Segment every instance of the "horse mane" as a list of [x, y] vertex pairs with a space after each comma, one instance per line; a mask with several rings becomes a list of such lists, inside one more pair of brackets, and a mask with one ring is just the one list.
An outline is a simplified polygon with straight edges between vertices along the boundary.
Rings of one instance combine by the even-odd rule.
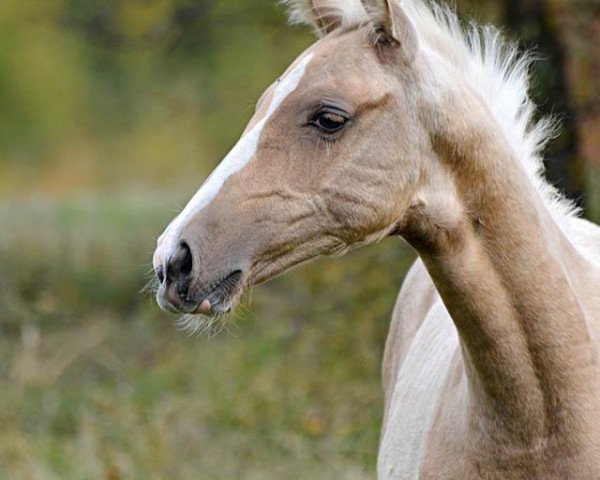
[[[530, 53], [520, 51], [515, 43], [507, 40], [502, 31], [492, 25], [480, 25], [473, 21], [465, 25], [460, 20], [455, 10], [432, 0], [403, 0], [402, 6], [415, 27], [422, 46], [430, 49], [445, 59], [463, 74], [465, 82], [475, 91], [488, 106], [507, 139], [514, 147], [524, 168], [558, 226], [567, 235], [571, 229], [571, 220], [580, 214], [579, 209], [544, 178], [543, 150], [556, 133], [556, 122], [551, 118], [537, 119], [536, 106], [530, 96], [530, 68], [534, 58]], [[341, 16], [343, 28], [356, 28], [377, 20], [378, 6], [363, 0], [324, 0], [320, 3], [330, 11]], [[308, 24], [318, 31], [319, 21], [311, 0], [282, 0], [290, 9], [290, 22]]]

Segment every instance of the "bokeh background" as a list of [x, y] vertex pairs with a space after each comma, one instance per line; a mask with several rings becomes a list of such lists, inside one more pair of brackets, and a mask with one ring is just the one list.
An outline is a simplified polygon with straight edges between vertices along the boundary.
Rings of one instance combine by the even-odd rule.
[[[145, 283], [155, 239], [235, 141], [251, 115], [257, 97], [313, 39], [308, 29], [287, 27], [283, 8], [270, 0], [3, 0], [0, 4], [0, 479], [335, 479], [373, 478], [382, 408], [379, 369], [388, 322], [398, 288], [414, 254], [396, 239], [340, 259], [322, 259], [257, 289], [221, 335], [211, 339], [188, 337], [140, 291]], [[578, 202], [589, 218], [599, 219], [600, 111], [600, 3], [589, 0], [458, 0], [461, 13], [501, 25], [526, 48], [535, 48], [539, 58], [534, 74], [534, 94], [542, 113], [558, 115], [564, 127], [548, 151], [551, 180]]]

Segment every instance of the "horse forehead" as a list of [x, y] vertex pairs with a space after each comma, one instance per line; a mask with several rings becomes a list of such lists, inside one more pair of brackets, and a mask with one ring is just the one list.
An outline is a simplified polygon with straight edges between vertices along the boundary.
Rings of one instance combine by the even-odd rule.
[[295, 92], [295, 96], [303, 96], [308, 91], [315, 91], [321, 93], [339, 94], [350, 100], [360, 101], [362, 96], [376, 95], [379, 90], [387, 89], [389, 85], [389, 78], [382, 68], [374, 49], [370, 48], [361, 31], [352, 31], [321, 39], [305, 52], [311, 54], [312, 59], [301, 83]]

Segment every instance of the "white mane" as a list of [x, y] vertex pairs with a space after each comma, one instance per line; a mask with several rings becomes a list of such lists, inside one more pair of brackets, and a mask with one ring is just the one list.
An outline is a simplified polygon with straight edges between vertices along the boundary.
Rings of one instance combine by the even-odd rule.
[[[466, 27], [462, 25], [455, 11], [432, 0], [402, 0], [401, 4], [417, 30], [421, 44], [437, 53], [457, 68], [464, 76], [465, 81], [487, 104], [508, 140], [519, 154], [522, 164], [544, 201], [554, 220], [567, 235], [572, 229], [572, 220], [580, 211], [544, 179], [542, 151], [555, 132], [554, 123], [549, 119], [535, 120], [536, 108], [529, 95], [530, 80], [529, 71], [532, 60], [530, 55], [520, 52], [515, 44], [508, 42], [497, 28], [490, 26], [483, 26], [472, 23]], [[377, 15], [377, 6], [358, 0], [329, 0], [321, 2], [330, 10], [343, 17], [342, 25], [346, 28], [371, 22], [372, 15]], [[294, 23], [306, 23], [316, 28], [318, 23], [311, 0], [281, 0], [290, 7], [290, 20]]]

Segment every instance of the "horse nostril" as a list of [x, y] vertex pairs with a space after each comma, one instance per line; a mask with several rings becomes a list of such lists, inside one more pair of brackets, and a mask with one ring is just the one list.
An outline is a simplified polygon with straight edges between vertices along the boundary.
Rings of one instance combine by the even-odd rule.
[[156, 274], [158, 278], [160, 284], [162, 284], [164, 282], [165, 278], [164, 269], [161, 264], [161, 266], [156, 267]]
[[179, 246], [179, 247], [172, 256], [168, 264], [166, 271], [166, 277], [167, 283], [171, 282], [184, 283], [192, 271], [193, 265], [193, 259], [190, 247], [186, 242], [182, 241]]
[[186, 276], [190, 274], [192, 270], [193, 264], [192, 256], [190, 248], [186, 242], [182, 241], [179, 246], [184, 250], [184, 258], [181, 267], [181, 273]]

